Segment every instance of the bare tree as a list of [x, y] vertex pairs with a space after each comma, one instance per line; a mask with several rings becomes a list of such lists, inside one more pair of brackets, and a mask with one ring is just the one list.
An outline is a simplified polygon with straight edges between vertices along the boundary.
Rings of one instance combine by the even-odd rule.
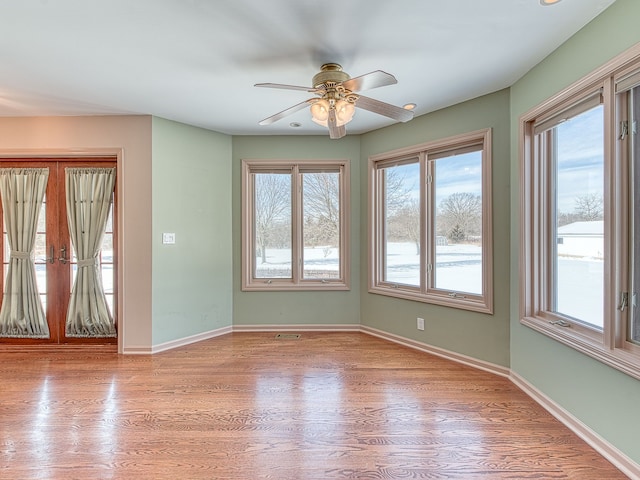
[[274, 239], [276, 233], [284, 225], [290, 224], [291, 187], [289, 175], [273, 174], [255, 174], [255, 236], [256, 246], [261, 257], [262, 263], [266, 263], [266, 248]]
[[592, 221], [601, 220], [604, 218], [603, 213], [603, 196], [596, 193], [590, 193], [592, 194], [587, 194], [576, 197], [575, 202], [574, 213], [579, 221]]
[[400, 169], [395, 167], [391, 167], [383, 169], [384, 187], [385, 215], [387, 227], [387, 239], [391, 241], [408, 242], [415, 243], [418, 254], [420, 246], [420, 210], [419, 201], [413, 196], [415, 189], [415, 185], [411, 185], [411, 180], [406, 178], [406, 173]]
[[303, 189], [304, 229], [305, 243], [309, 242], [313, 245], [337, 246], [339, 239], [340, 207], [339, 174], [331, 172], [320, 172], [318, 173], [307, 173], [303, 175]]
[[465, 192], [458, 192], [450, 195], [442, 200], [438, 206], [437, 219], [436, 218], [438, 235], [447, 236], [454, 244], [465, 239], [470, 235], [479, 235], [482, 231], [482, 201], [481, 196]]
[[420, 205], [418, 199], [413, 199], [405, 202], [403, 206], [396, 211], [394, 215], [388, 218], [387, 228], [388, 228], [387, 234], [390, 239], [402, 241], [409, 241], [415, 244], [416, 250], [416, 254], [420, 255]]
[[404, 174], [395, 168], [384, 169], [385, 179], [384, 187], [386, 208], [387, 217], [391, 217], [397, 213], [400, 210], [406, 207], [407, 202], [410, 201], [413, 188], [409, 187], [408, 182]]

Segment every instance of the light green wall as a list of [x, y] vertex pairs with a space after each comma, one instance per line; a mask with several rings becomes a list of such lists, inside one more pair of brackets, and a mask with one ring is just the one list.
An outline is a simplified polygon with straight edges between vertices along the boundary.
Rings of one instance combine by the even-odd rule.
[[[360, 244], [362, 296], [361, 307], [361, 324], [503, 366], [509, 366], [509, 259], [508, 255], [509, 237], [509, 90], [503, 90], [458, 105], [416, 118], [409, 123], [396, 125], [364, 135], [362, 141], [361, 166], [361, 234], [362, 240]], [[493, 169], [492, 176], [493, 190], [494, 314], [490, 315], [412, 301], [396, 299], [367, 293], [367, 255], [368, 249], [367, 228], [367, 165], [369, 156], [395, 149], [492, 127], [493, 154], [492, 159]], [[418, 331], [416, 327], [416, 317], [425, 318], [425, 331]]]
[[[361, 136], [349, 136], [337, 141], [321, 136], [226, 136], [154, 118], [153, 124], [153, 345], [230, 325], [250, 325], [361, 324], [499, 365], [507, 366], [635, 461], [640, 463], [640, 418], [635, 414], [640, 393], [640, 382], [520, 325], [518, 317], [518, 117], [640, 40], [640, 1], [619, 0], [519, 81], [513, 87]], [[367, 290], [367, 159], [371, 155], [489, 127], [493, 129], [494, 315], [488, 315], [369, 294]], [[242, 158], [302, 159], [333, 158], [349, 159], [351, 168], [351, 252], [352, 282], [350, 292], [242, 292], [240, 286], [240, 220], [241, 216], [240, 171]], [[162, 231], [177, 232], [177, 244], [172, 247], [161, 245]], [[415, 318], [426, 318], [425, 332], [417, 331]], [[194, 172], [201, 174], [195, 187], [190, 183]]]
[[[348, 136], [338, 140], [332, 140], [324, 136], [241, 136], [233, 138], [233, 173], [232, 182], [234, 186], [233, 201], [233, 254], [234, 274], [233, 283], [234, 325], [249, 325], [358, 324], [360, 319], [359, 310], [360, 281], [358, 277], [359, 265], [359, 219], [360, 215], [359, 168], [360, 138], [356, 136]], [[351, 179], [351, 262], [352, 278], [350, 291], [317, 292], [241, 292], [241, 231], [241, 159], [346, 159], [350, 161]]]
[[[158, 118], [153, 118], [152, 129], [152, 247], [153, 251], [152, 276], [153, 346], [232, 325], [231, 202], [231, 137], [217, 133]], [[162, 245], [162, 232], [176, 233], [176, 245]]]
[[[640, 418], [637, 414], [640, 395], [640, 382], [554, 341], [520, 324], [518, 290], [511, 290], [511, 369], [533, 385], [635, 461], [640, 464]], [[524, 113], [640, 41], [640, 2], [636, 0], [617, 0], [613, 5], [532, 70], [511, 88], [511, 177], [514, 187], [518, 185], [518, 119]], [[511, 201], [512, 205], [511, 222], [512, 241], [511, 250], [511, 271], [512, 285], [518, 285], [518, 246], [519, 206], [518, 189], [513, 187]]]

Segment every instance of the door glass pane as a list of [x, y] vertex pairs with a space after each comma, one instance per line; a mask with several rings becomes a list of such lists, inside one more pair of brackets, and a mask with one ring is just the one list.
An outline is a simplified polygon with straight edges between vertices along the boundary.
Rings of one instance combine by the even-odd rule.
[[105, 295], [107, 300], [107, 304], [112, 315], [115, 316], [114, 307], [114, 292], [115, 278], [113, 242], [114, 233], [113, 232], [113, 203], [110, 209], [105, 233], [103, 239], [99, 259], [100, 263], [101, 275]]
[[603, 107], [599, 105], [566, 121], [553, 128], [550, 138], [556, 138], [553, 147], [555, 185], [554, 220], [552, 227], [555, 231], [551, 257], [553, 273], [552, 286], [552, 310], [602, 330], [603, 319], [604, 278], [603, 271], [604, 231], [603, 227], [604, 145]]
[[382, 176], [383, 194], [383, 217], [385, 237], [382, 243], [384, 251], [383, 256], [383, 281], [420, 287], [420, 247], [421, 243], [420, 222], [420, 187], [419, 176], [420, 172], [419, 163], [417, 162], [384, 168], [379, 172]]
[[47, 301], [47, 280], [46, 271], [47, 259], [51, 254], [47, 247], [46, 228], [46, 195], [40, 209], [35, 245], [35, 255], [34, 260], [35, 264], [37, 285], [41, 301], [45, 312], [46, 312]]
[[303, 255], [303, 279], [340, 279], [340, 185], [338, 172], [302, 173]]
[[291, 179], [291, 173], [257, 173], [253, 175], [254, 181], [254, 252], [255, 278], [292, 278], [292, 250], [291, 246], [292, 232], [291, 222], [292, 214]]
[[8, 273], [10, 253], [10, 249], [8, 241], [8, 237], [5, 223], [3, 218], [3, 267], [3, 293], [6, 286], [6, 281]]
[[435, 288], [482, 295], [482, 262], [482, 150], [452, 156], [443, 157], [434, 161], [434, 189], [436, 210], [435, 219], [435, 263], [434, 267]]

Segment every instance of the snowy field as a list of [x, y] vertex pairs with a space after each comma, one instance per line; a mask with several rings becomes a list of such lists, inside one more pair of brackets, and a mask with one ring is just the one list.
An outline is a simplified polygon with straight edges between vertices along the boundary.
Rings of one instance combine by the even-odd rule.
[[[560, 312], [602, 328], [603, 296], [604, 281], [602, 260], [590, 258], [560, 257], [558, 264], [558, 275], [559, 281], [558, 304]], [[474, 245], [448, 245], [436, 247], [436, 288], [474, 294], [482, 294], [482, 278], [481, 247]], [[389, 243], [386, 259], [386, 281], [407, 285], [418, 286], [420, 281], [419, 259], [414, 243]], [[334, 248], [328, 251], [322, 247], [304, 249], [305, 264], [304, 268], [307, 278], [336, 278], [338, 274], [338, 251]], [[289, 278], [291, 274], [290, 251], [286, 249], [267, 249], [267, 262], [263, 264], [260, 258], [256, 259], [258, 278]]]
[[[481, 247], [473, 245], [449, 245], [445, 246], [436, 246], [435, 288], [475, 294], [480, 294], [482, 290], [482, 278]], [[408, 243], [389, 243], [386, 258], [386, 274], [385, 279], [390, 282], [415, 286], [420, 286], [419, 257], [416, 252], [415, 245]]]
[[603, 260], [589, 257], [580, 258], [570, 257], [561, 257], [558, 262], [558, 311], [574, 318], [579, 319], [599, 328], [603, 327], [603, 307], [604, 283]]
[[[337, 278], [339, 274], [339, 256], [337, 248], [319, 247], [304, 249], [304, 271], [305, 277], [320, 278]], [[291, 250], [287, 249], [267, 249], [266, 263], [263, 263], [261, 257], [257, 257], [255, 262], [256, 266], [256, 278], [291, 278]]]
[[[481, 293], [482, 275], [480, 247], [471, 245], [437, 246], [436, 287], [444, 289], [470, 293]], [[417, 286], [420, 280], [419, 257], [416, 253], [416, 246], [410, 243], [389, 243], [386, 261], [386, 280], [393, 283]], [[326, 249], [322, 247], [305, 249], [304, 255], [305, 261], [304, 266], [305, 276], [316, 278], [335, 278], [338, 274], [338, 250], [334, 248], [327, 253]], [[257, 277], [262, 278], [288, 278], [291, 274], [290, 251], [285, 249], [267, 249], [267, 263], [263, 263], [259, 257], [256, 262]]]

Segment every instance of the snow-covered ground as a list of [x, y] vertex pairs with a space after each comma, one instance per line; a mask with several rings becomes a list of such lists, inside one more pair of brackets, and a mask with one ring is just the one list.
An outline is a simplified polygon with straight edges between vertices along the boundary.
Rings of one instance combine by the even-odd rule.
[[[445, 245], [447, 246], [436, 246], [435, 283], [436, 288], [461, 292], [478, 294], [482, 293], [482, 258], [480, 246], [472, 245]], [[408, 243], [388, 243], [386, 259], [386, 280], [395, 283], [419, 286], [420, 282], [419, 258], [415, 245]]]
[[[336, 278], [339, 273], [339, 253], [337, 248], [319, 247], [313, 248], [306, 248], [304, 252], [304, 269], [305, 275], [310, 275], [321, 278]], [[291, 278], [291, 250], [287, 249], [267, 249], [266, 263], [262, 263], [261, 257], [256, 257], [256, 276], [259, 278]]]
[[558, 311], [562, 313], [583, 321], [602, 329], [603, 321], [604, 274], [602, 259], [597, 259], [590, 257], [561, 257], [558, 262]]
[[[579, 258], [571, 257], [561, 257], [558, 262], [559, 289], [558, 294], [558, 311], [596, 326], [602, 327], [603, 297], [604, 280], [602, 260], [588, 257]], [[436, 258], [435, 275], [437, 288], [459, 292], [482, 294], [482, 258], [480, 245], [448, 245], [436, 247]], [[419, 257], [413, 243], [389, 243], [386, 259], [386, 280], [395, 283], [418, 286], [420, 281]], [[323, 247], [304, 249], [305, 273], [313, 272], [313, 277], [328, 278], [338, 276], [338, 250], [334, 248], [327, 253]], [[263, 264], [259, 257], [256, 262], [257, 277], [266, 278], [288, 278], [291, 274], [290, 251], [285, 249], [267, 249], [267, 262]]]

